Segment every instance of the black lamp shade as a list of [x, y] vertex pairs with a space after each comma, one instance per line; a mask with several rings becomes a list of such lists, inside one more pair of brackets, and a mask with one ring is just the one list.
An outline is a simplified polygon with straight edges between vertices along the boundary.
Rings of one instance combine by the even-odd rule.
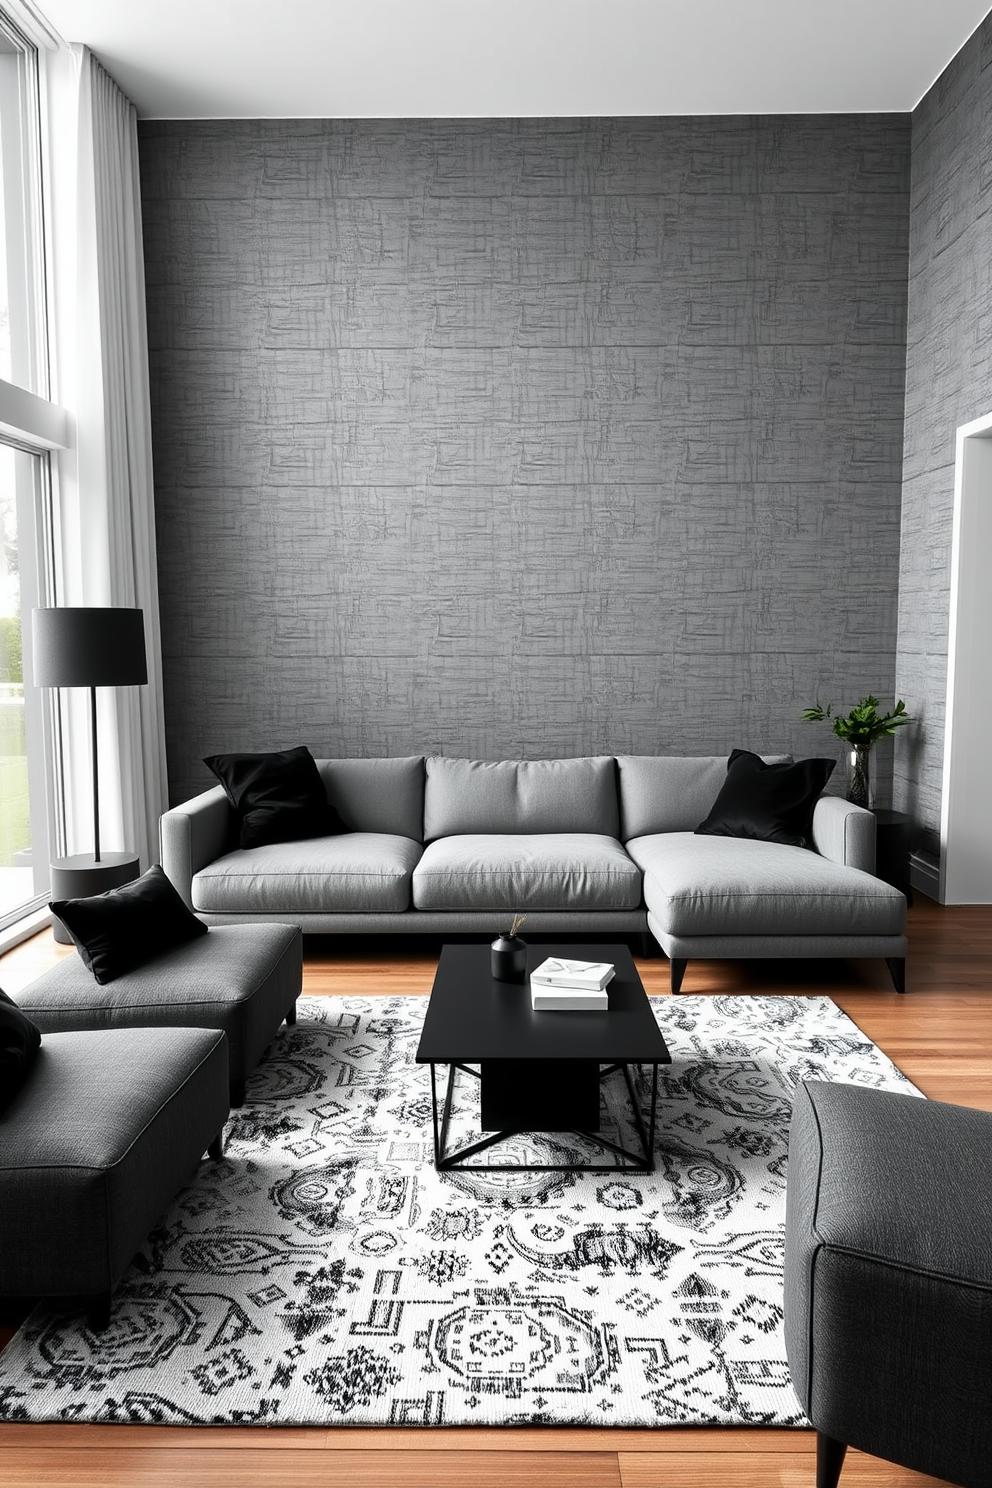
[[142, 609], [116, 607], [60, 607], [33, 610], [33, 679], [36, 686], [59, 687], [93, 687], [138, 685], [148, 683]]

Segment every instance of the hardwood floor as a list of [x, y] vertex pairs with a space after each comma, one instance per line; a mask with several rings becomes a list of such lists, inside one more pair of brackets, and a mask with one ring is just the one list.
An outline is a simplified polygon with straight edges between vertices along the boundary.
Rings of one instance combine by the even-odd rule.
[[[810, 1432], [761, 1429], [558, 1430], [538, 1428], [409, 1430], [405, 1429], [182, 1428], [0, 1425], [0, 1483], [5, 1488], [32, 1488], [55, 1483], [74, 1488], [305, 1488], [342, 1483], [364, 1488], [464, 1488], [761, 1488], [811, 1488], [815, 1480], [814, 1442]], [[683, 993], [825, 994], [831, 996], [929, 1097], [992, 1110], [992, 908], [943, 908], [917, 894], [909, 920], [910, 950], [906, 995], [895, 994], [882, 962], [689, 963]], [[428, 993], [439, 942], [380, 940], [375, 943], [308, 942], [304, 991], [314, 995]], [[841, 1488], [923, 1488], [940, 1482], [851, 1451], [842, 1475]], [[44, 933], [0, 958], [0, 985], [10, 991], [26, 984], [66, 950]], [[651, 994], [667, 995], [668, 962], [636, 958], [645, 985]]]

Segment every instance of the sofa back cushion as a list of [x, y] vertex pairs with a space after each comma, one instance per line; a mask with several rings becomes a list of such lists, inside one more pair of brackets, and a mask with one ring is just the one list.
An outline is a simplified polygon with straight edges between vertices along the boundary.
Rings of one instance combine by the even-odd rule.
[[[672, 831], [693, 831], [709, 814], [726, 779], [729, 755], [704, 757], [622, 756], [617, 757], [621, 819], [621, 839], [626, 842], [637, 837]], [[787, 755], [761, 755], [765, 763], [780, 763], [792, 758]]]
[[347, 832], [374, 832], [406, 837], [422, 842], [424, 815], [424, 760], [422, 756], [393, 758], [345, 759], [319, 759], [317, 766], [327, 792], [328, 801], [338, 814]]
[[447, 836], [474, 833], [510, 834], [589, 833], [618, 837], [619, 819], [615, 763], [613, 757], [585, 757], [557, 760], [488, 762], [437, 756], [426, 759], [424, 840], [428, 842]]

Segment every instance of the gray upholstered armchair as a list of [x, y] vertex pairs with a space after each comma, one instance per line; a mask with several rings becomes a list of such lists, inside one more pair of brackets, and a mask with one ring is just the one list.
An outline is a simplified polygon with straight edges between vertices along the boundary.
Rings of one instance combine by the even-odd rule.
[[790, 1136], [785, 1255], [785, 1328], [788, 1359], [794, 1387], [817, 1434], [817, 1488], [836, 1488], [847, 1446], [970, 1488], [992, 1488], [992, 1114], [860, 1086], [811, 1082], [797, 1088]]

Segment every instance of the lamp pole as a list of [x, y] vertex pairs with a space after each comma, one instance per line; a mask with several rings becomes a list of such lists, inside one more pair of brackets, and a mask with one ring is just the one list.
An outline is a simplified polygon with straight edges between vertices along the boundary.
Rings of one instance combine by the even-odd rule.
[[96, 686], [90, 686], [91, 742], [92, 781], [94, 817], [94, 861], [98, 864], [101, 860], [100, 845], [99, 810], [98, 738]]

